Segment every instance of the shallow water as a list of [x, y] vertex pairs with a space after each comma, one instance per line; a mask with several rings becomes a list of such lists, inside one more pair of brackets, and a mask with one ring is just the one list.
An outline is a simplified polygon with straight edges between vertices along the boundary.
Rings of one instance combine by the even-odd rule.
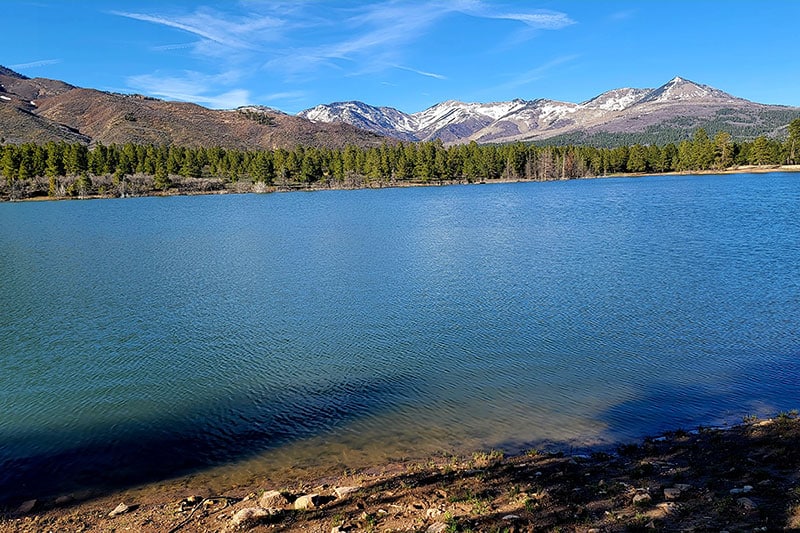
[[608, 443], [672, 428], [740, 421], [742, 416], [797, 408], [800, 396], [800, 174], [678, 176], [400, 189], [0, 204], [0, 307], [0, 492], [61, 481], [106, 486], [161, 479], [218, 465], [244, 465], [248, 472], [305, 462], [345, 467], [394, 458], [494, 447], [515, 451], [549, 442], [573, 445]]

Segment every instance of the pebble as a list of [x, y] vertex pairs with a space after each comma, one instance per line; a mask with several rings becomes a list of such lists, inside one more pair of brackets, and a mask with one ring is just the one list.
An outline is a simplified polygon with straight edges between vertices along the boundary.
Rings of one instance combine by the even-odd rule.
[[647, 493], [642, 493], [644, 494], [636, 494], [633, 498], [633, 504], [646, 504], [652, 502], [652, 498], [649, 493], [648, 495]]
[[757, 509], [757, 505], [751, 499], [744, 497], [737, 499], [737, 504], [741, 507], [748, 511], [753, 511]]
[[668, 488], [663, 489], [664, 498], [667, 500], [676, 500], [680, 498], [682, 491], [676, 487]]

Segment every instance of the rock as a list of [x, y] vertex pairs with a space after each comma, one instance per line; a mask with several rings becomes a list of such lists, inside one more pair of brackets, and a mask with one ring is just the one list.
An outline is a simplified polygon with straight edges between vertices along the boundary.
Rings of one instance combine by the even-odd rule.
[[55, 504], [59, 506], [68, 504], [74, 502], [75, 498], [71, 495], [63, 495], [58, 497], [57, 497], [54, 502]]
[[665, 500], [676, 500], [680, 498], [682, 491], [676, 487], [668, 488], [663, 489], [663, 492]]
[[117, 507], [112, 510], [108, 515], [108, 517], [114, 517], [134, 510], [136, 506], [128, 505], [124, 503], [120, 503]]
[[751, 492], [753, 490], [753, 486], [749, 485], [745, 485], [742, 489], [742, 492], [747, 493]]
[[348, 495], [358, 491], [361, 487], [351, 486], [342, 486], [340, 487], [335, 487], [334, 492], [337, 498], [341, 499]]
[[426, 510], [426, 518], [434, 518], [441, 515], [442, 513], [443, 512], [439, 509], [435, 508], [430, 508]]
[[35, 498], [31, 500], [28, 500], [24, 502], [16, 509], [15, 514], [26, 514], [32, 511], [36, 506], [38, 502]]
[[294, 509], [299, 510], [304, 510], [317, 508], [319, 504], [319, 494], [316, 493], [312, 494], [301, 496], [296, 499], [294, 503]]
[[757, 509], [757, 505], [751, 499], [744, 497], [737, 499], [737, 504], [741, 507], [748, 511], [753, 511]]
[[432, 524], [427, 528], [426, 533], [443, 533], [447, 528], [448, 527], [446, 523], [439, 522], [435, 522], [437, 523]]
[[258, 501], [258, 505], [263, 508], [282, 508], [290, 503], [288, 499], [279, 491], [271, 490], [263, 493]]
[[676, 484], [673, 486], [683, 492], [692, 490], [693, 486], [689, 484]]
[[520, 518], [518, 515], [513, 514], [509, 514], [502, 517], [502, 520], [506, 521], [510, 521], [517, 520]]
[[231, 519], [228, 525], [228, 530], [247, 529], [251, 528], [261, 523], [268, 521], [269, 519], [274, 513], [270, 510], [258, 507], [251, 507], [242, 509], [236, 512]]
[[644, 493], [634, 495], [633, 500], [633, 505], [644, 505], [649, 504], [652, 500], [651, 494]]

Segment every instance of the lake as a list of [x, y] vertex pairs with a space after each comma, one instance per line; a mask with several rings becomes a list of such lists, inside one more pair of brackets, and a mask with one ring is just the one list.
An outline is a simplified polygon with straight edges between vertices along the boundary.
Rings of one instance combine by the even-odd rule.
[[512, 452], [543, 446], [601, 446], [672, 429], [740, 422], [745, 415], [768, 415], [800, 406], [800, 174], [776, 173], [600, 179], [552, 182], [251, 195], [194, 196], [0, 204], [0, 497], [83, 486], [109, 488], [223, 467], [250, 473], [312, 464], [348, 468], [387, 460], [496, 448]]

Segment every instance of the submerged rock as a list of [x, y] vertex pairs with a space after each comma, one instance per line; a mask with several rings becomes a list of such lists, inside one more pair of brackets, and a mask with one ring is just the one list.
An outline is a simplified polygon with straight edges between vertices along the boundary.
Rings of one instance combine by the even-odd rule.
[[36, 506], [38, 502], [35, 498], [31, 500], [28, 500], [22, 503], [16, 510], [16, 514], [26, 514], [32, 511]]
[[757, 509], [757, 505], [754, 501], [749, 498], [744, 497], [737, 499], [737, 504], [745, 510], [748, 511], [753, 511]]

